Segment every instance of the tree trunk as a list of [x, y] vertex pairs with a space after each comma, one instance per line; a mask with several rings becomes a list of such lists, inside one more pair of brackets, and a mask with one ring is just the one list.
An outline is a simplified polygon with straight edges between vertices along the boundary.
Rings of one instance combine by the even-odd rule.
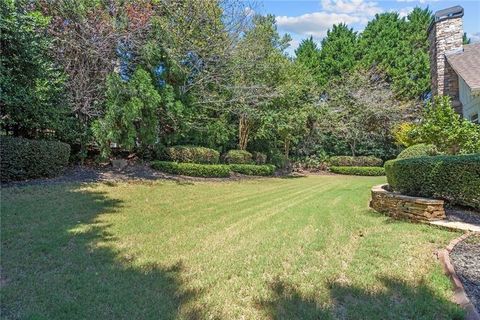
[[243, 113], [240, 117], [239, 122], [239, 148], [242, 150], [246, 150], [249, 134], [249, 125], [247, 116]]

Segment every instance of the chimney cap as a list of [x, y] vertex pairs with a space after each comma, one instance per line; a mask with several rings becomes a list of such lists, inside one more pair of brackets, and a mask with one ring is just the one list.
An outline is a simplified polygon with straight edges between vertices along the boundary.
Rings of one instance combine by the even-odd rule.
[[441, 21], [454, 18], [459, 18], [463, 17], [464, 13], [464, 11], [463, 7], [457, 5], [452, 7], [440, 10], [435, 12], [434, 17], [434, 18], [431, 22], [428, 28], [427, 33], [430, 33], [435, 23]]
[[440, 10], [435, 12], [435, 22], [451, 18], [463, 17], [464, 11], [463, 7], [459, 6], [454, 6], [452, 7]]

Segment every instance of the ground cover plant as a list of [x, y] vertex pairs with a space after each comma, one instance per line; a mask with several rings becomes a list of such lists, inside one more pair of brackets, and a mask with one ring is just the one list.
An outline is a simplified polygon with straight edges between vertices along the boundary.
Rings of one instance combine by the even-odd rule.
[[461, 319], [462, 312], [451, 300], [451, 284], [443, 273], [433, 253], [459, 234], [423, 225], [393, 220], [366, 208], [371, 186], [386, 181], [380, 177], [311, 176], [306, 178], [249, 180], [245, 181], [180, 183], [169, 181], [41, 186], [3, 189], [1, 193], [2, 237], [1, 313], [3, 319], [183, 319], [187, 318], [306, 319]]

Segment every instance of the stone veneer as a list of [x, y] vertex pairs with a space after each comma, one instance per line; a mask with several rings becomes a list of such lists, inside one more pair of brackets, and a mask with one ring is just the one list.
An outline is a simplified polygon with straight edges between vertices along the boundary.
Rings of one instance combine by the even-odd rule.
[[463, 48], [463, 26], [462, 17], [453, 17], [435, 22], [430, 29], [428, 38], [430, 47], [429, 53], [430, 57], [430, 66], [432, 90], [432, 95], [447, 95], [451, 97], [453, 105], [457, 111], [461, 111], [461, 104], [459, 100], [459, 83], [458, 76], [446, 59], [445, 54], [461, 51]]
[[427, 221], [443, 219], [446, 217], [444, 209], [444, 201], [418, 197], [406, 196], [386, 190], [388, 184], [374, 186], [371, 190], [371, 196], [370, 207], [377, 211], [388, 215], [395, 218], [405, 218], [415, 220]]

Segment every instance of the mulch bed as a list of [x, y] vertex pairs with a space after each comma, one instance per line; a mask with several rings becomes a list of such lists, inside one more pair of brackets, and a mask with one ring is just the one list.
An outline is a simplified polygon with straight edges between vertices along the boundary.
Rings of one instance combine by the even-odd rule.
[[450, 253], [450, 258], [453, 265], [458, 276], [459, 277], [470, 300], [480, 314], [480, 234], [474, 234], [455, 245]]
[[448, 207], [444, 209], [448, 220], [452, 221], [456, 221], [473, 224], [476, 225], [480, 225], [480, 212], [476, 211], [472, 209], [459, 207]]
[[[123, 169], [114, 169], [111, 165], [97, 166], [72, 166], [66, 169], [62, 175], [52, 178], [44, 178], [20, 181], [15, 181], [1, 184], [1, 187], [17, 187], [35, 185], [39, 186], [46, 185], [53, 185], [67, 183], [83, 183], [106, 182], [115, 182], [141, 180], [150, 180], [150, 181], [162, 179], [172, 180], [180, 182], [211, 181], [232, 181], [253, 179], [268, 178], [266, 177], [250, 176], [234, 173], [228, 178], [209, 178], [193, 177], [167, 174], [154, 170], [146, 164], [137, 163], [129, 165]], [[291, 177], [289, 176], [280, 176], [283, 177]]]

